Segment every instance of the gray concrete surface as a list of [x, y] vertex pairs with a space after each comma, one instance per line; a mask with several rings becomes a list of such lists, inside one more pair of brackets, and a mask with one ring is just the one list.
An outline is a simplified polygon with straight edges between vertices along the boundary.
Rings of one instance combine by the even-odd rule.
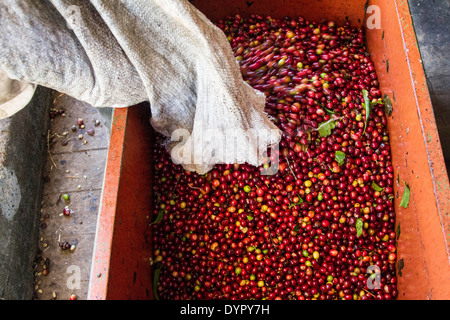
[[30, 299], [33, 291], [33, 263], [36, 253], [36, 244], [38, 239], [39, 211], [42, 197], [43, 183], [42, 174], [46, 157], [46, 135], [49, 124], [48, 117], [48, 112], [52, 103], [51, 90], [39, 86], [32, 100], [24, 109], [11, 117], [0, 121], [0, 298], [14, 300]]
[[[87, 298], [93, 249], [95, 238], [98, 210], [100, 205], [103, 186], [103, 180], [109, 142], [109, 132], [110, 118], [112, 109], [106, 108], [98, 109], [75, 99], [55, 92], [54, 108], [65, 110], [65, 117], [58, 116], [50, 122], [50, 134], [51, 140], [44, 173], [46, 182], [43, 191], [43, 200], [41, 208], [38, 249], [34, 273], [34, 286], [33, 299], [42, 300], [49, 300], [53, 299], [68, 300], [73, 293], [79, 301]], [[59, 246], [59, 242], [65, 241], [74, 246], [74, 250], [62, 250]], [[64, 216], [63, 211], [66, 206], [71, 210], [70, 216]], [[84, 128], [80, 128], [77, 124], [78, 118], [83, 119]], [[67, 194], [71, 197], [69, 201], [62, 200], [62, 194]], [[94, 130], [92, 136], [87, 132]], [[101, 122], [96, 126], [96, 119]], [[71, 130], [75, 124], [76, 130]]]

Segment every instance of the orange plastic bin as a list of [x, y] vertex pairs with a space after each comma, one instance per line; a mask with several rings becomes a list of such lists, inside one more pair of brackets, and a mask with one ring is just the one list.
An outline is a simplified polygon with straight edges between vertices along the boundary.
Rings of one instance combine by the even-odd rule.
[[[382, 93], [387, 93], [393, 104], [393, 113], [388, 119], [395, 176], [399, 176], [399, 183], [394, 183], [396, 219], [401, 231], [398, 241], [397, 267], [401, 269], [398, 275], [398, 299], [450, 299], [450, 262], [449, 258], [450, 222], [449, 182], [417, 42], [407, 0], [339, 0], [286, 0], [280, 1], [246, 0], [193, 0], [193, 4], [209, 18], [214, 20], [238, 13], [243, 16], [251, 14], [269, 15], [276, 18], [302, 16], [307, 19], [319, 21], [323, 19], [335, 20], [339, 24], [349, 20], [354, 26], [365, 26], [369, 51], [376, 67]], [[152, 190], [152, 129], [149, 123], [149, 104], [144, 104], [114, 111], [101, 208], [99, 214], [90, 281], [88, 299], [153, 299], [151, 257], [151, 241], [149, 224]], [[402, 179], [410, 186], [411, 198], [407, 210], [399, 206], [404, 187]], [[380, 28], [367, 28], [367, 21], [379, 13]]]

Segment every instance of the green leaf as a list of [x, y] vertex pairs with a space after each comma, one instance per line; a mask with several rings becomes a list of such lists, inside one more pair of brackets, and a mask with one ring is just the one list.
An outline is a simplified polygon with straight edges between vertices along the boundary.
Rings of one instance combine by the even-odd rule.
[[336, 151], [335, 154], [335, 160], [339, 163], [337, 164], [342, 165], [344, 162], [346, 155], [346, 154], [340, 151]]
[[376, 101], [370, 102], [370, 106], [372, 107], [378, 104], [379, 104], [383, 105], [383, 101], [382, 103], [381, 98], [380, 98]]
[[153, 291], [155, 300], [159, 300], [157, 293], [157, 289], [159, 282], [159, 280], [161, 268], [159, 265], [159, 267], [155, 269], [153, 279]]
[[336, 119], [333, 119], [333, 118], [329, 120], [320, 124], [317, 130], [318, 130], [321, 137], [326, 137], [330, 135], [332, 130], [336, 127]]
[[299, 197], [299, 201], [296, 203], [292, 203], [289, 205], [289, 209], [290, 209], [295, 206], [298, 205], [299, 205], [305, 201], [303, 199]]
[[327, 108], [326, 107], [322, 107], [326, 112], [328, 115], [332, 115], [336, 113], [334, 111]]
[[376, 191], [380, 192], [384, 190], [384, 188], [381, 188], [381, 187], [377, 185], [375, 181], [372, 181], [372, 188]]
[[250, 215], [247, 215], [247, 219], [250, 221], [254, 219], [254, 217]]
[[150, 225], [156, 224], [160, 222], [163, 219], [164, 215], [164, 211], [165, 210], [161, 209], [158, 211], [158, 215], [154, 222], [153, 221]]
[[402, 276], [402, 270], [404, 266], [404, 259], [402, 258], [398, 260], [397, 267], [397, 273], [400, 275], [398, 276]]
[[400, 223], [399, 223], [396, 230], [396, 238], [398, 241], [400, 234]]
[[409, 204], [410, 196], [410, 189], [409, 187], [404, 180], [402, 180], [404, 183], [405, 187], [402, 198], [400, 205], [400, 207], [407, 208]]
[[371, 106], [369, 98], [368, 91], [364, 89], [363, 88], [362, 92], [364, 100], [364, 104], [366, 112], [366, 116], [364, 129], [363, 134], [365, 133], [367, 126], [371, 110]]
[[361, 235], [363, 231], [363, 222], [361, 218], [357, 218], [359, 219], [356, 219], [356, 224], [355, 224], [357, 232], [357, 237], [361, 236]]
[[301, 227], [297, 224], [293, 229], [294, 232], [298, 232], [300, 228]]

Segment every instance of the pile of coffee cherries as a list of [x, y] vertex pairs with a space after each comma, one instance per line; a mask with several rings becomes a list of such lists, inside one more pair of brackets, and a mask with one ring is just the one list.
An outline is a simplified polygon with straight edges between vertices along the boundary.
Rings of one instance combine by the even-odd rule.
[[205, 175], [188, 172], [174, 162], [158, 138], [154, 146], [154, 181], [152, 224], [153, 265], [155, 272], [154, 292], [158, 299], [174, 299], [341, 300], [374, 300], [395, 299], [398, 294], [396, 283], [396, 241], [393, 187], [394, 177], [387, 126], [388, 109], [383, 100], [374, 66], [367, 52], [363, 30], [354, 28], [349, 24], [339, 26], [333, 21], [324, 22], [308, 21], [301, 17], [277, 19], [253, 15], [246, 17], [236, 15], [215, 23], [227, 36], [246, 82], [266, 95], [266, 112], [284, 134], [277, 150], [270, 153], [271, 165], [278, 165], [278, 172], [272, 175], [261, 174], [261, 168], [243, 164], [217, 165]]

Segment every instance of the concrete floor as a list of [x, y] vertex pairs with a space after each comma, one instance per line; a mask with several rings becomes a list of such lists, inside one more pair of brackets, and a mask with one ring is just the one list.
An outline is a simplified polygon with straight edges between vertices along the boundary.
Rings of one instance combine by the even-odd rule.
[[[50, 122], [50, 135], [49, 154], [45, 169], [44, 199], [42, 204], [40, 229], [39, 254], [36, 260], [34, 298], [44, 300], [57, 299], [68, 299], [74, 293], [78, 299], [86, 299], [95, 234], [98, 209], [100, 204], [101, 195], [107, 152], [109, 144], [109, 130], [104, 124], [98, 110], [87, 104], [78, 101], [68, 96], [55, 93], [54, 108], [65, 110], [65, 116], [58, 116]], [[73, 251], [60, 249], [59, 242], [68, 242], [76, 247]], [[82, 118], [86, 129], [80, 129], [77, 125], [78, 118]], [[69, 217], [62, 214], [66, 205], [72, 212]], [[61, 195], [70, 194], [70, 201], [65, 201]], [[91, 129], [95, 129], [95, 134], [91, 136], [87, 133]], [[76, 131], [72, 131], [73, 124], [77, 127]], [[99, 125], [95, 126], [96, 119], [100, 121]], [[44, 269], [49, 271], [46, 276]]]
[[[52, 141], [46, 167], [46, 183], [44, 189], [44, 199], [41, 211], [40, 242], [39, 244], [40, 252], [36, 260], [34, 298], [44, 300], [57, 299], [68, 299], [74, 293], [78, 299], [87, 299], [90, 267], [96, 227], [96, 222], [102, 187], [103, 177], [109, 141], [109, 132], [103, 123], [96, 128], [93, 121], [102, 117], [97, 109], [66, 96], [56, 96], [54, 106], [66, 110], [65, 117], [58, 117], [52, 121], [50, 126]], [[431, 94], [445, 157], [450, 160], [450, 94], [449, 85], [450, 69], [448, 56], [449, 28], [447, 21], [450, 11], [450, 0], [409, 0]], [[87, 128], [73, 133], [70, 128], [76, 124], [78, 118], [83, 118]], [[66, 241], [76, 246], [74, 251], [62, 251], [58, 245], [58, 241]], [[69, 217], [63, 216], [62, 211], [67, 204], [74, 213]], [[61, 196], [64, 192], [71, 195], [70, 204], [65, 203]], [[95, 136], [91, 136], [86, 133], [91, 128], [95, 128]], [[49, 274], [43, 276], [44, 265], [48, 266]], [[87, 144], [77, 138], [81, 133]], [[67, 140], [67, 144], [63, 145], [63, 140]]]

